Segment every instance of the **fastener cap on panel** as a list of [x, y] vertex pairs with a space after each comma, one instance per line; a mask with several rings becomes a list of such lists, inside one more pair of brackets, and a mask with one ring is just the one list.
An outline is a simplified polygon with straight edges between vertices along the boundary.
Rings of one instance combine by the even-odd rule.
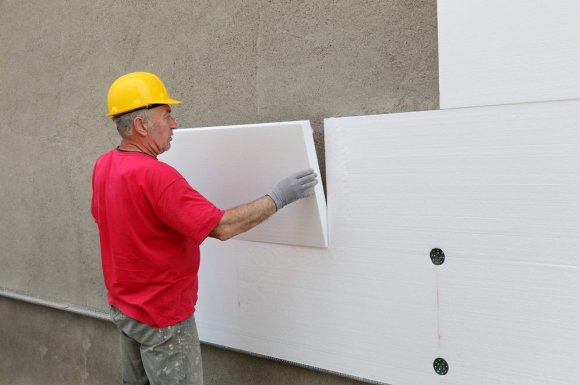
[[440, 375], [444, 375], [448, 373], [449, 368], [448, 364], [445, 359], [441, 358], [438, 358], [434, 360], [433, 366], [436, 373]]
[[435, 248], [431, 250], [430, 255], [431, 260], [434, 265], [441, 265], [443, 264], [445, 260], [445, 256], [444, 252], [440, 249], [439, 248]]

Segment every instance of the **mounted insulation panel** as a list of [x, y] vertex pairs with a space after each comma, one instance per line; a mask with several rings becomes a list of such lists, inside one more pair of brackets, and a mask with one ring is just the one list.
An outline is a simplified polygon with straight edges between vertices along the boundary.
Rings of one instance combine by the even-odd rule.
[[[370, 244], [384, 248], [384, 264], [395, 266], [415, 258], [417, 254], [424, 256], [416, 271], [429, 265], [436, 276], [437, 326], [437, 348], [433, 355], [437, 384], [577, 385], [580, 380], [580, 259], [577, 254], [580, 249], [580, 100], [576, 100], [331, 119], [325, 120], [329, 214], [333, 240], [359, 245], [361, 256]], [[406, 307], [390, 298], [375, 304], [385, 308], [384, 319]], [[386, 369], [380, 381], [395, 385], [426, 383], [417, 375], [398, 383]], [[401, 324], [391, 333], [399, 333], [411, 340], [418, 335], [412, 324]], [[349, 222], [335, 222], [338, 199], [342, 208], [350, 210]], [[349, 179], [354, 188], [335, 190], [336, 179]], [[373, 319], [361, 321], [361, 330], [376, 327]], [[408, 345], [389, 347], [396, 351], [407, 351]], [[376, 228], [370, 232], [361, 226], [373, 223]], [[353, 272], [363, 268], [353, 260]], [[428, 257], [430, 249], [433, 262], [442, 263], [434, 267]]]
[[515, 1], [495, 0], [438, 0], [437, 4], [440, 108], [449, 108], [572, 99], [580, 98], [580, 45], [577, 40], [580, 35], [580, 0], [519, 0]]

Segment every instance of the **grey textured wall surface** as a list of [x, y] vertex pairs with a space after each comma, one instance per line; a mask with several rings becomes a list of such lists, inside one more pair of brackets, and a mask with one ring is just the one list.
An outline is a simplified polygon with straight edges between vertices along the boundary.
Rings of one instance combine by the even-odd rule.
[[[311, 119], [320, 159], [324, 160], [322, 118], [434, 109], [438, 107], [436, 0], [329, 0], [295, 1], [269, 0], [207, 1], [171, 0], [160, 2], [146, 0], [110, 1], [32, 1], [0, 0], [0, 135], [0, 208], [2, 215], [0, 230], [0, 288], [102, 309], [107, 308], [100, 270], [98, 234], [89, 213], [91, 167], [98, 155], [118, 144], [117, 134], [106, 114], [106, 93], [111, 82], [125, 72], [144, 70], [159, 74], [173, 96], [185, 102], [174, 109], [180, 126], [189, 127]], [[83, 344], [84, 333], [75, 343]]]
[[0, 297], [0, 381], [0, 385], [43, 385], [120, 384], [120, 370], [118, 331], [113, 323], [82, 316], [63, 311]]

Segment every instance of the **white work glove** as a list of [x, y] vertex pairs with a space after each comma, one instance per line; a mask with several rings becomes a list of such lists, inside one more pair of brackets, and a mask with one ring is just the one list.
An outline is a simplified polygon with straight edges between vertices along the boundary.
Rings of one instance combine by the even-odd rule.
[[295, 173], [283, 179], [277, 184], [269, 195], [275, 203], [278, 210], [287, 205], [299, 199], [311, 196], [314, 192], [314, 187], [318, 182], [316, 173], [311, 168]]

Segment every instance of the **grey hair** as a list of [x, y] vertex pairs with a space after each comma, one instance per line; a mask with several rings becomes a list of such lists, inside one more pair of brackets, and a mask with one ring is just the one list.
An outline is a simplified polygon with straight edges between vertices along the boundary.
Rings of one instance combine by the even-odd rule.
[[116, 126], [119, 133], [121, 137], [129, 137], [131, 133], [133, 126], [133, 122], [136, 117], [142, 118], [146, 123], [150, 123], [149, 115], [149, 111], [146, 109], [138, 109], [140, 110], [131, 111], [122, 115], [114, 116], [112, 119]]

